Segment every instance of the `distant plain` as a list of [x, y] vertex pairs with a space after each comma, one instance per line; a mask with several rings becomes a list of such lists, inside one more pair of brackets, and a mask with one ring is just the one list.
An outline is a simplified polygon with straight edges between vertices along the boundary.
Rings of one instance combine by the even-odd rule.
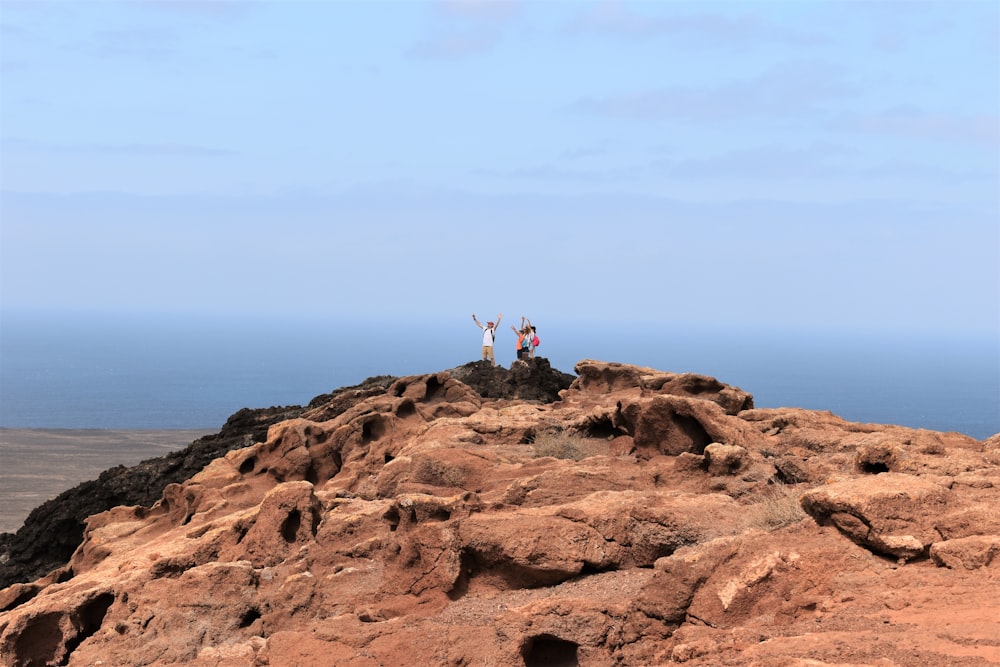
[[0, 428], [0, 532], [16, 532], [34, 508], [85, 481], [96, 479], [106, 469], [119, 465], [128, 466], [181, 449], [210, 432], [205, 430], [115, 430], [93, 429], [22, 429]]

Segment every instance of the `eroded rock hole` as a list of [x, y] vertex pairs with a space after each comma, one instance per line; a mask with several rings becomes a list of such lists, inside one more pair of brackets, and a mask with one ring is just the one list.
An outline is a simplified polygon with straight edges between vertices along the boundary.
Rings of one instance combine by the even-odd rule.
[[24, 666], [45, 665], [54, 664], [56, 653], [62, 642], [63, 636], [60, 627], [61, 616], [57, 611], [37, 616], [26, 623], [23, 629], [14, 641], [13, 649], [15, 665]]
[[363, 442], [367, 443], [379, 439], [385, 435], [386, 427], [384, 420], [381, 417], [377, 416], [366, 421], [362, 427], [362, 432], [361, 437]]
[[401, 402], [399, 406], [397, 406], [395, 415], [400, 418], [405, 418], [414, 415], [416, 412], [416, 408], [415, 403], [411, 400], [408, 399]]
[[390, 507], [385, 513], [382, 518], [388, 522], [390, 531], [396, 531], [399, 525], [401, 518], [398, 509], [395, 507]]
[[877, 474], [888, 473], [890, 470], [889, 466], [885, 463], [880, 461], [865, 461], [860, 464], [860, 471], [866, 474]]
[[595, 419], [588, 423], [584, 432], [585, 437], [595, 438], [608, 439], [627, 434], [623, 431], [615, 426], [610, 418], [601, 418]]
[[301, 512], [297, 509], [293, 509], [288, 515], [283, 522], [280, 529], [281, 535], [286, 543], [292, 543], [296, 541], [298, 532], [301, 525]]
[[590, 563], [584, 563], [578, 576], [580, 577], [591, 576], [607, 572], [617, 571], [618, 567], [615, 565], [610, 565], [606, 567], [598, 567]]
[[450, 520], [451, 516], [451, 512], [443, 508], [437, 508], [428, 515], [428, 519], [432, 521], [440, 521], [442, 522]]
[[307, 469], [305, 473], [305, 480], [314, 485], [317, 485], [319, 482], [319, 475], [317, 470], [314, 465], [310, 464]]
[[155, 562], [150, 568], [150, 575], [153, 579], [164, 578], [176, 578], [197, 564], [192, 560], [181, 558], [165, 558]]
[[5, 612], [15, 608], [31, 600], [39, 593], [40, 589], [34, 585], [29, 585], [7, 605], [1, 608], [0, 607], [0, 612]]
[[67, 657], [84, 641], [99, 630], [110, 607], [114, 601], [114, 595], [110, 592], [99, 595], [83, 604], [71, 618], [73, 625], [77, 630], [77, 634], [67, 640], [65, 649]]
[[311, 426], [307, 426], [303, 432], [306, 437], [306, 447], [309, 448], [315, 445], [324, 443], [329, 437], [330, 433], [322, 429]]
[[686, 448], [689, 452], [700, 455], [704, 454], [704, 450], [713, 441], [699, 421], [691, 417], [682, 415], [675, 415], [674, 422], [677, 428], [690, 443], [690, 447]]
[[259, 619], [261, 618], [261, 614], [259, 610], [255, 608], [250, 608], [242, 615], [239, 626], [241, 628], [246, 628], [250, 626]]
[[688, 393], [693, 396], [699, 396], [706, 393], [710, 393], [714, 394], [718, 393], [726, 387], [716, 379], [707, 377], [700, 378], [692, 378], [687, 387]]
[[256, 461], [255, 457], [249, 457], [240, 464], [239, 470], [240, 474], [247, 474], [253, 471]]
[[459, 556], [460, 560], [459, 574], [454, 583], [451, 590], [447, 591], [447, 597], [452, 601], [456, 601], [462, 598], [468, 593], [470, 581], [476, 573], [478, 567], [475, 559], [471, 553], [467, 550], [462, 550]]
[[578, 649], [577, 643], [546, 634], [528, 638], [522, 648], [521, 652], [525, 667], [579, 667]]
[[444, 388], [442, 383], [438, 380], [436, 376], [431, 376], [426, 383], [425, 402], [431, 402], [439, 397]]
[[461, 575], [466, 578], [466, 588], [473, 579], [481, 578], [493, 587], [502, 590], [518, 590], [551, 587], [570, 579], [574, 576], [562, 570], [551, 570], [522, 565], [506, 559], [491, 551], [486, 553], [467, 548], [460, 557]]

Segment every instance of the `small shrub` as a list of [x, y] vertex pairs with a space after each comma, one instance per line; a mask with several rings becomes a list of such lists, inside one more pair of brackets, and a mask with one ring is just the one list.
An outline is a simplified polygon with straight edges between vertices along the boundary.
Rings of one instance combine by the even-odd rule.
[[939, 441], [932, 441], [924, 444], [919, 451], [924, 454], [931, 455], [943, 455], [947, 452], [944, 444]]
[[547, 433], [536, 435], [532, 444], [536, 457], [551, 457], [578, 461], [588, 457], [606, 453], [606, 448], [603, 443], [589, 439], [560, 432], [561, 433]]
[[414, 476], [415, 481], [429, 485], [447, 487], [460, 487], [464, 477], [464, 472], [459, 468], [436, 459], [426, 458], [418, 463]]
[[745, 518], [745, 525], [750, 528], [756, 528], [770, 531], [796, 523], [807, 516], [799, 502], [799, 493], [794, 489], [782, 484], [774, 484], [761, 494], [758, 500], [746, 507]]

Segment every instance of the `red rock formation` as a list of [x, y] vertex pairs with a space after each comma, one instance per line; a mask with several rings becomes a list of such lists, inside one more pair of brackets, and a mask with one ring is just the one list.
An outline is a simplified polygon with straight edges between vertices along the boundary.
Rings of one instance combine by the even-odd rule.
[[84, 541], [67, 566], [31, 584], [18, 584], [0, 591], [0, 658], [4, 665], [349, 665], [687, 665], [830, 666], [1000, 665], [1000, 493], [1000, 437], [981, 442], [960, 435], [846, 422], [830, 414], [796, 409], [754, 410], [751, 395], [710, 378], [583, 360], [576, 380], [557, 403], [485, 398], [448, 373], [403, 378], [347, 408], [319, 405], [271, 428], [265, 441], [229, 453], [184, 483], [170, 485], [153, 508], [121, 507], [90, 517]]

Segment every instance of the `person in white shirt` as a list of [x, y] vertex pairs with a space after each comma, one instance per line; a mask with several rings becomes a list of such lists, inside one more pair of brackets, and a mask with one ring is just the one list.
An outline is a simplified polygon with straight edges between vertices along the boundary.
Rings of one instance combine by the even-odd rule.
[[482, 356], [482, 360], [489, 360], [494, 367], [496, 365], [494, 351], [495, 332], [502, 318], [502, 314], [498, 315], [496, 322], [489, 321], [486, 326], [482, 325], [478, 320], [475, 314], [472, 314], [473, 321], [477, 326], [483, 330]]

